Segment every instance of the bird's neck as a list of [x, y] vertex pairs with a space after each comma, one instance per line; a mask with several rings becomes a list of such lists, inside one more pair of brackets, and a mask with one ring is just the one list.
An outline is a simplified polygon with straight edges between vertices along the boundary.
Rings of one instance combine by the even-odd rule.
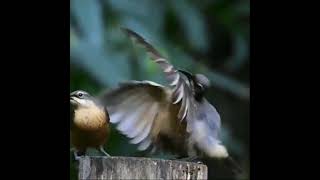
[[204, 92], [196, 92], [194, 98], [195, 96], [196, 101], [201, 102], [202, 101], [204, 96]]

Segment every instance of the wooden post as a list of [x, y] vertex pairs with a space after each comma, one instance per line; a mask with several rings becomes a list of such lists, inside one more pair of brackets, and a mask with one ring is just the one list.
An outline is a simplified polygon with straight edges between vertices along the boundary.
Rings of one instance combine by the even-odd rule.
[[79, 168], [79, 180], [91, 180], [93, 179], [98, 180], [108, 179], [112, 180], [119, 179], [123, 180], [126, 179], [148, 179], [152, 180], [161, 179], [176, 179], [199, 180], [207, 180], [207, 166], [203, 164], [194, 163], [174, 160], [167, 160], [146, 158], [126, 157], [93, 157], [85, 156], [80, 159]]

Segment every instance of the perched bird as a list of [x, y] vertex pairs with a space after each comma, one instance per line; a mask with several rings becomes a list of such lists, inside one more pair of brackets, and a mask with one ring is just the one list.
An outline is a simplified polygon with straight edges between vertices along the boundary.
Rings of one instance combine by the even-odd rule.
[[99, 101], [84, 91], [80, 90], [70, 93], [70, 101], [72, 109], [72, 117], [70, 122], [70, 126], [71, 144], [75, 147], [74, 155], [77, 160], [81, 155], [85, 155], [87, 148], [96, 148], [105, 155], [109, 156], [107, 152], [103, 149], [103, 145], [106, 143], [109, 133], [109, 115], [107, 109], [99, 103]]
[[102, 93], [99, 97], [101, 101], [108, 109], [110, 116], [110, 122], [116, 124], [116, 128], [122, 133], [130, 138], [130, 142], [134, 144], [138, 144], [138, 149], [142, 151], [149, 149], [152, 153], [158, 150], [163, 150], [171, 152], [181, 157], [186, 157], [192, 159], [201, 156], [207, 156], [215, 158], [227, 158], [229, 155], [227, 150], [221, 142], [219, 138], [219, 134], [221, 126], [220, 117], [216, 109], [206, 100], [205, 95], [206, 91], [211, 84], [207, 77], [201, 74], [197, 74], [193, 75], [187, 71], [178, 70], [151, 45], [144, 40], [140, 35], [129, 29], [123, 28], [122, 30], [137, 43], [143, 46], [150, 55], [152, 60], [159, 65], [164, 72], [171, 87], [167, 87], [150, 81], [130, 81], [122, 83], [117, 87]]

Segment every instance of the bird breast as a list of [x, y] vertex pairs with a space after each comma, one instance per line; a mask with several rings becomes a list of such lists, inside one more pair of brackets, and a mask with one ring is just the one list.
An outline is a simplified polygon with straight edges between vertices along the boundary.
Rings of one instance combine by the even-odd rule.
[[78, 128], [82, 130], [91, 131], [95, 131], [105, 127], [107, 123], [108, 119], [104, 110], [97, 107], [90, 107], [88, 108], [80, 108], [76, 110], [75, 109], [74, 120], [74, 125]]

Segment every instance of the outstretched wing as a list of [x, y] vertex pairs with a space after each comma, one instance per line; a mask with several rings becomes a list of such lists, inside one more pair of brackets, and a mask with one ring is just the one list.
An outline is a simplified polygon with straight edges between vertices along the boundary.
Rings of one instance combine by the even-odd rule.
[[116, 128], [123, 134], [130, 138], [131, 138], [131, 143], [135, 144], [139, 144], [138, 149], [141, 150], [146, 150], [152, 143], [153, 137], [157, 136], [156, 130], [160, 127], [155, 127], [155, 122], [158, 112], [161, 112], [161, 103], [166, 96], [164, 87], [158, 84], [148, 81], [130, 81], [125, 83], [121, 83], [117, 88], [102, 93], [98, 98], [102, 104], [106, 107], [109, 113], [111, 123], [117, 124]]
[[185, 119], [189, 109], [190, 105], [190, 98], [193, 98], [193, 94], [190, 88], [189, 87], [189, 83], [186, 77], [180, 73], [179, 72], [178, 70], [174, 68], [172, 64], [170, 64], [168, 60], [161, 55], [153, 46], [144, 40], [145, 39], [135, 32], [131, 30], [126, 28], [122, 28], [123, 31], [135, 42], [143, 46], [146, 50], [150, 56], [152, 60], [158, 64], [165, 74], [168, 81], [171, 87], [173, 87], [172, 103], [175, 104], [181, 103], [180, 109], [177, 118], [181, 121]]
[[135, 42], [143, 46], [147, 51], [149, 53], [152, 60], [157, 63], [164, 72], [168, 81], [173, 88], [173, 98], [172, 102], [175, 104], [181, 102], [180, 111], [179, 109], [178, 119], [182, 120], [186, 119], [187, 123], [187, 132], [191, 133], [191, 136], [200, 149], [201, 149], [209, 154], [214, 154], [211, 152], [220, 147], [219, 133], [221, 124], [220, 119], [220, 115], [212, 105], [204, 98], [199, 102], [194, 99], [194, 93], [192, 90], [191, 85], [186, 76], [185, 76], [175, 69], [172, 64], [157, 51], [152, 45], [145, 41], [143, 37], [138, 34], [130, 29], [122, 28], [129, 36]]

